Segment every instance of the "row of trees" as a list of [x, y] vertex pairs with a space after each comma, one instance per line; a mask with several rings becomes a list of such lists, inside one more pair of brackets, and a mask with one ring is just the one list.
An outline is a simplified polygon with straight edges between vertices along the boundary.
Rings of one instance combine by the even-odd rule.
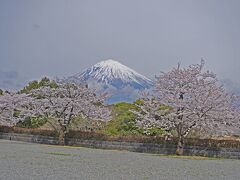
[[68, 127], [71, 122], [76, 116], [80, 116], [96, 120], [107, 121], [111, 120], [111, 110], [103, 104], [107, 96], [98, 96], [90, 89], [86, 86], [82, 85], [66, 84], [59, 84], [55, 87], [43, 86], [36, 89], [34, 88], [26, 94], [27, 93], [8, 93], [0, 96], [0, 122], [8, 123], [10, 125], [14, 125], [20, 121], [24, 121], [30, 118], [47, 118], [48, 120], [53, 119], [57, 121], [58, 126], [52, 125], [59, 134], [59, 140], [61, 144], [64, 144], [65, 136], [68, 131]]
[[[195, 128], [212, 129], [222, 126], [230, 126], [239, 127], [239, 112], [236, 106], [238, 97], [234, 95], [226, 93], [224, 89], [220, 84], [214, 73], [203, 70], [204, 64], [202, 60], [200, 64], [192, 65], [186, 68], [181, 68], [180, 64], [175, 68], [168, 72], [156, 77], [156, 85], [153, 93], [145, 94], [143, 101], [137, 102], [138, 110], [131, 110], [136, 115], [137, 125], [142, 128], [149, 129], [157, 127], [169, 131], [176, 131], [179, 140], [176, 154], [183, 154], [184, 140], [191, 130]], [[59, 140], [64, 144], [64, 138], [68, 130], [69, 123], [77, 116], [81, 116], [97, 120], [102, 120], [107, 121], [111, 120], [111, 112], [110, 108], [103, 105], [107, 96], [98, 96], [90, 89], [86, 86], [82, 85], [66, 84], [57, 84], [45, 79], [40, 83], [36, 82], [19, 93], [6, 93], [0, 97], [0, 122], [7, 122], [13, 125], [19, 121], [23, 121], [29, 118], [42, 118], [55, 119], [58, 123]]]

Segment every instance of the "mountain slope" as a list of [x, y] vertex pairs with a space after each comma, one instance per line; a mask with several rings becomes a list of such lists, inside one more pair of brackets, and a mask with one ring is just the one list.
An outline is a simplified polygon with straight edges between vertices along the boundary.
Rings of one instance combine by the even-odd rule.
[[149, 88], [154, 84], [151, 80], [140, 74], [128, 67], [116, 61], [109, 59], [111, 60], [102, 61], [87, 69], [83, 72], [75, 75], [68, 78], [69, 81], [78, 82], [86, 82], [91, 80], [95, 80], [99, 83], [103, 83], [107, 85], [111, 85], [118, 88], [124, 87], [128, 85], [132, 86], [137, 89], [142, 89]]
[[110, 59], [108, 60], [102, 61], [98, 63], [87, 69], [81, 73], [76, 74], [65, 79], [65, 81], [69, 82], [80, 83], [87, 83], [91, 88], [95, 88], [98, 92], [103, 93], [101, 92], [106, 92], [112, 96], [109, 103], [121, 102], [125, 101], [126, 102], [131, 102], [135, 100], [139, 97], [139, 91], [151, 88], [153, 85], [153, 81], [142, 75], [130, 68], [116, 61]]

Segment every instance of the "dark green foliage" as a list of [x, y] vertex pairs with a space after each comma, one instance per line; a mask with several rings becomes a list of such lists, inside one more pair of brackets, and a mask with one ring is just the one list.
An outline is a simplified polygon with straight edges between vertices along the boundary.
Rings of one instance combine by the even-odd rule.
[[4, 90], [0, 89], [0, 95], [3, 95], [3, 91]]
[[162, 111], [167, 110], [171, 110], [172, 108], [172, 107], [164, 105], [161, 105], [159, 109], [160, 110]]
[[104, 105], [100, 102], [95, 102], [97, 103], [93, 103], [93, 105], [100, 107]]
[[25, 87], [23, 87], [25, 88], [21, 90], [20, 93], [28, 93], [32, 90], [37, 89], [41, 87], [46, 87], [57, 88], [58, 86], [56, 82], [52, 81], [46, 77], [45, 76], [42, 80], [38, 81], [35, 81], [37, 80], [31, 82]]
[[102, 121], [98, 121], [86, 118], [79, 116], [77, 117], [75, 117], [68, 126], [69, 129], [73, 130], [88, 131], [93, 132], [98, 131], [104, 128], [102, 127], [105, 127], [106, 123], [107, 122]]
[[[118, 136], [134, 135], [138, 135], [140, 136], [142, 135], [159, 136], [166, 134], [167, 133], [163, 130], [159, 128], [154, 128], [146, 130], [138, 127], [136, 125], [136, 115], [130, 110], [140, 111], [140, 110], [136, 105], [136, 104], [123, 103], [119, 103], [113, 106], [113, 120], [109, 122], [109, 123], [103, 133], [106, 133], [107, 135]], [[141, 101], [140, 100], [135, 103], [141, 103]]]
[[47, 121], [47, 119], [45, 118], [27, 118], [26, 120], [22, 122], [18, 122], [16, 125], [16, 127], [27, 128], [31, 128], [35, 129], [33, 128], [38, 128], [44, 125]]
[[135, 101], [134, 104], [141, 106], [145, 104], [144, 103], [143, 100], [139, 99]]
[[15, 109], [14, 108], [13, 117], [19, 117], [20, 115], [20, 111], [19, 111]]
[[113, 106], [113, 120], [109, 122], [109, 123], [104, 131], [104, 133], [105, 133], [109, 135], [123, 135], [134, 134], [138, 134], [138, 127], [136, 127], [135, 122], [135, 116], [131, 111], [130, 113], [131, 108], [133, 110], [138, 110], [138, 109], [135, 105], [127, 103], [119, 103]]

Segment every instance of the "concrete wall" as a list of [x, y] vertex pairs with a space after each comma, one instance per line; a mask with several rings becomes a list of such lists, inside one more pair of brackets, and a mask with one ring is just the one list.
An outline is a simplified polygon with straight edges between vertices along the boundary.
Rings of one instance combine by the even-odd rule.
[[53, 137], [44, 136], [38, 135], [20, 134], [12, 133], [4, 133], [0, 132], [0, 139], [4, 139], [8, 140], [19, 141], [35, 143], [45, 144], [56, 145], [58, 144], [58, 139]]
[[[94, 148], [109, 149], [127, 150], [129, 151], [147, 153], [152, 153], [170, 155], [175, 154], [176, 149], [176, 145], [166, 144], [153, 144], [149, 143], [117, 142], [104, 141], [86, 140], [76, 139], [70, 138], [66, 138], [66, 145], [73, 146], [78, 146]], [[189, 156], [195, 155], [196, 156], [201, 156], [214, 157], [225, 158], [240, 159], [240, 149], [223, 148], [219, 148], [214, 150], [203, 147], [192, 147], [188, 146], [190, 147], [185, 147], [184, 151], [184, 155]], [[36, 135], [19, 134], [11, 133], [0, 133], [0, 139], [4, 139], [18, 141], [30, 142], [35, 143], [39, 143], [57, 145], [58, 143], [58, 138]]]

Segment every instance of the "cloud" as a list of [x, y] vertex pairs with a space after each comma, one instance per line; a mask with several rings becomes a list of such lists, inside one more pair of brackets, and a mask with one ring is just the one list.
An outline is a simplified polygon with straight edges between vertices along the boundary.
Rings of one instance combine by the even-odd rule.
[[221, 83], [225, 86], [224, 87], [226, 90], [227, 91], [230, 93], [234, 93], [235, 94], [240, 95], [240, 83], [229, 79], [223, 79], [222, 81], [221, 79]]
[[22, 86], [23, 88], [23, 81], [21, 80], [20, 79], [18, 72], [14, 71], [0, 71], [0, 89], [9, 90], [16, 90], [21, 88]]

